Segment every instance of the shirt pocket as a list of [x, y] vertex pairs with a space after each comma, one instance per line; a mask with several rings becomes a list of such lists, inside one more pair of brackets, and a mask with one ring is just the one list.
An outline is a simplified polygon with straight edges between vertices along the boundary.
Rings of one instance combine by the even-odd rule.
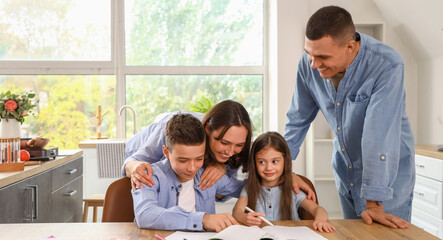
[[343, 135], [345, 142], [346, 148], [353, 151], [348, 151], [349, 156], [350, 154], [351, 161], [356, 161], [360, 158], [361, 148], [361, 142], [363, 130], [366, 114], [367, 107], [369, 103], [369, 97], [365, 95], [353, 95], [346, 99], [343, 111]]

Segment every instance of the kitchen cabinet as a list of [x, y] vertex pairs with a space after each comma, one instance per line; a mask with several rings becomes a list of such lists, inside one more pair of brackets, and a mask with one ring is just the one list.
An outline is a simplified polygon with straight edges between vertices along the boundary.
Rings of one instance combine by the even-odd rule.
[[412, 217], [411, 222], [415, 225], [440, 238], [443, 238], [443, 202], [442, 198], [443, 190], [443, 152], [439, 152], [435, 150], [433, 145], [417, 145], [416, 148], [415, 162], [416, 170], [416, 181], [414, 189], [414, 193], [412, 213]]
[[[60, 222], [80, 222], [82, 218], [82, 192], [83, 176], [81, 150], [74, 156], [62, 156], [57, 159], [44, 163], [40, 166], [25, 167], [25, 171], [5, 174], [0, 174], [0, 207], [0, 223], [14, 223], [31, 222], [35, 223]], [[14, 182], [9, 184], [12, 180]]]

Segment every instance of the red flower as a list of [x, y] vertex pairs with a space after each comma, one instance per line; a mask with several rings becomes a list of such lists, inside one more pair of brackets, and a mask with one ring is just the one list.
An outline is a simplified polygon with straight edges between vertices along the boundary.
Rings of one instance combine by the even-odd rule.
[[17, 103], [16, 102], [12, 100], [8, 100], [5, 104], [6, 109], [9, 111], [14, 112], [17, 107]]

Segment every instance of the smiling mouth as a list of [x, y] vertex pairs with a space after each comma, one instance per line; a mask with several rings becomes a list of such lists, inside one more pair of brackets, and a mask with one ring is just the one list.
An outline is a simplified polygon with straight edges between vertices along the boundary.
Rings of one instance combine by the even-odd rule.
[[274, 173], [264, 173], [265, 176], [270, 177], [274, 176], [276, 174]]
[[226, 158], [230, 158], [232, 156], [221, 153], [221, 156]]
[[327, 68], [318, 68], [319, 71], [323, 71], [327, 70]]

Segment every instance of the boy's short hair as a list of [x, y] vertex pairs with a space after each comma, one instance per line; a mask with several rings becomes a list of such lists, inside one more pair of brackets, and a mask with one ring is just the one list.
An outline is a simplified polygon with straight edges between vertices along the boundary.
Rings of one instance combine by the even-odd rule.
[[341, 46], [350, 40], [355, 40], [355, 26], [353, 22], [351, 14], [343, 8], [336, 6], [328, 6], [319, 9], [312, 15], [308, 21], [306, 28], [306, 37], [310, 40], [318, 40], [321, 38], [329, 36], [335, 40]]
[[205, 142], [205, 130], [200, 120], [190, 114], [177, 114], [172, 117], [167, 123], [165, 131], [166, 146], [168, 147], [169, 151], [173, 150], [175, 144], [193, 145], [197, 145], [201, 144]]

